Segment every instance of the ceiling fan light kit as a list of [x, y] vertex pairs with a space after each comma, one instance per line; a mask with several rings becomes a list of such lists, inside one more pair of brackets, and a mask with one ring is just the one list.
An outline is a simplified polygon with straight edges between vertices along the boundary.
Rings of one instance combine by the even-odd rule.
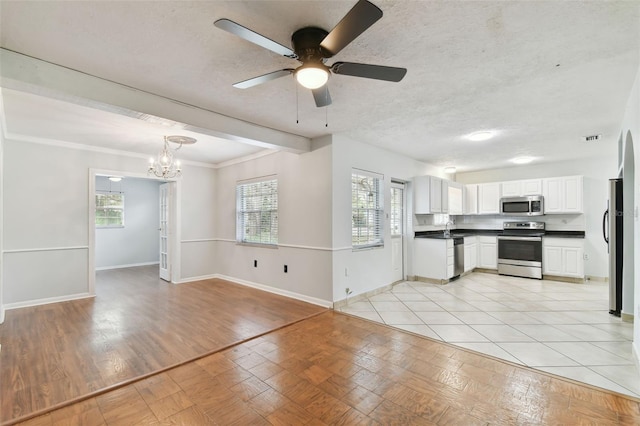
[[322, 107], [331, 104], [331, 98], [326, 84], [331, 73], [394, 82], [400, 82], [408, 70], [404, 68], [346, 62], [337, 62], [330, 66], [325, 65], [325, 61], [338, 53], [383, 16], [383, 12], [378, 7], [366, 0], [360, 0], [330, 32], [316, 27], [305, 27], [294, 32], [292, 36], [293, 50], [228, 19], [220, 19], [214, 22], [215, 26], [221, 29], [285, 57], [299, 60], [303, 64], [295, 69], [282, 69], [233, 84], [237, 88], [246, 89], [293, 73], [299, 84], [311, 90], [317, 107]]

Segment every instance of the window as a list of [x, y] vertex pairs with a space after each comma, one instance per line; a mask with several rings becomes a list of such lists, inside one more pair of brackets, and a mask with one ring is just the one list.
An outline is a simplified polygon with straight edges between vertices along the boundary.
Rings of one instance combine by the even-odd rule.
[[110, 227], [124, 227], [124, 194], [119, 192], [96, 192], [95, 226], [103, 228]]
[[370, 247], [383, 246], [383, 222], [382, 177], [383, 176], [354, 169], [352, 173], [352, 248], [365, 248]]
[[399, 186], [395, 186], [391, 188], [391, 207], [390, 230], [392, 236], [401, 236], [403, 233], [403, 227], [402, 229], [403, 221], [403, 187]]
[[277, 179], [271, 179], [238, 184], [236, 188], [237, 213], [236, 234], [237, 241], [243, 243], [274, 245], [278, 244], [278, 202]]

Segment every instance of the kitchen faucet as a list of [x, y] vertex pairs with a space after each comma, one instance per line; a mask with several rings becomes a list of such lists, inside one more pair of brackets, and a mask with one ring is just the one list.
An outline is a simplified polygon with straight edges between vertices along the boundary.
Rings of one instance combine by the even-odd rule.
[[448, 221], [445, 225], [444, 236], [445, 238], [449, 238], [450, 236], [450, 232], [449, 225], [454, 225], [454, 222], [452, 221]]

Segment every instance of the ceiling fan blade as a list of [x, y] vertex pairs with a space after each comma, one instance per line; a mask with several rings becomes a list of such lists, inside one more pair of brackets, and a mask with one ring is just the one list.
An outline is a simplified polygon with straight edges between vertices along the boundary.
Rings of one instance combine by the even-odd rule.
[[322, 107], [330, 105], [332, 102], [327, 83], [321, 87], [316, 89], [312, 89], [313, 96], [317, 107]]
[[233, 84], [233, 86], [237, 88], [244, 89], [252, 87], [275, 79], [289, 75], [295, 70], [292, 69], [285, 69], [273, 72], [256, 77]]
[[401, 81], [408, 71], [404, 68], [401, 68], [375, 65], [346, 62], [336, 62], [331, 66], [331, 70], [336, 74], [347, 75], [387, 81], [397, 82]]
[[283, 56], [295, 59], [297, 59], [297, 55], [289, 48], [278, 43], [241, 25], [233, 21], [226, 19], [220, 19], [214, 22], [214, 25], [219, 28], [246, 40]]
[[359, 0], [357, 4], [352, 8], [321, 42], [320, 45], [329, 55], [324, 57], [330, 57], [336, 54], [382, 17], [383, 13], [377, 6], [365, 0]]

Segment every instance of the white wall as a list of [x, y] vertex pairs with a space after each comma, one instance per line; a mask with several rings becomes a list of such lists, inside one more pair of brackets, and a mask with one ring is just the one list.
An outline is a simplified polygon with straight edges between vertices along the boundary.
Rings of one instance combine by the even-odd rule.
[[[546, 215], [541, 219], [547, 223], [549, 229], [556, 230], [585, 230], [585, 252], [589, 258], [585, 262], [585, 274], [592, 277], [603, 278], [608, 277], [608, 261], [607, 246], [602, 235], [602, 216], [606, 208], [608, 196], [608, 179], [617, 177], [617, 158], [616, 141], [608, 141], [603, 144], [602, 154], [600, 158], [514, 167], [476, 172], [460, 173], [456, 175], [456, 181], [463, 183], [477, 183], [577, 175], [583, 175], [584, 191], [584, 215]], [[493, 219], [496, 225], [502, 220], [498, 217]], [[482, 219], [468, 219], [477, 221]]]
[[124, 194], [124, 227], [104, 228], [97, 227], [95, 231], [95, 269], [105, 269], [157, 263], [159, 262], [159, 213], [158, 209], [159, 189], [160, 182], [153, 179], [125, 178], [119, 182], [112, 182], [105, 176], [96, 176], [96, 191], [110, 192], [108, 191], [120, 192]]
[[[279, 152], [248, 161], [218, 169], [216, 187], [216, 228], [218, 244], [216, 254], [217, 270], [221, 275], [259, 286], [267, 286], [282, 293], [325, 304], [332, 302], [331, 279], [331, 157], [332, 147], [326, 139], [312, 142], [312, 152], [301, 154]], [[240, 181], [274, 174], [278, 180], [278, 205], [279, 225], [278, 248], [269, 248], [237, 244], [235, 231], [236, 215], [236, 183]], [[254, 260], [258, 260], [258, 268], [253, 268]], [[284, 264], [288, 265], [288, 273], [284, 273]]]
[[[629, 133], [633, 140], [635, 167], [634, 198], [634, 235], [628, 235], [626, 229], [624, 234], [625, 241], [632, 240], [634, 244], [635, 266], [636, 264], [633, 290], [634, 296], [634, 339], [633, 343], [637, 364], [640, 365], [640, 272], [637, 265], [640, 265], [640, 224], [638, 216], [638, 212], [640, 201], [640, 134], [640, 69], [639, 69], [631, 92], [627, 104], [621, 128], [621, 134], [623, 145]], [[624, 158], [622, 152], [620, 158]]]
[[[440, 175], [441, 171], [431, 166], [404, 156], [335, 134], [332, 141], [333, 191], [332, 197], [333, 201], [332, 213], [333, 219], [333, 300], [341, 300], [346, 297], [345, 289], [349, 288], [354, 296], [393, 283], [389, 222], [388, 214], [390, 210], [390, 190], [391, 178], [410, 182], [414, 176], [427, 175]], [[351, 175], [353, 167], [384, 175], [384, 210], [387, 215], [384, 224], [384, 247], [372, 249], [353, 251], [351, 239], [352, 214], [351, 209]], [[409, 260], [405, 275], [412, 275], [412, 267], [413, 235], [410, 223], [407, 228], [405, 257]], [[411, 211], [412, 189], [409, 183], [404, 191], [408, 200], [407, 215], [411, 221]]]
[[[3, 259], [3, 302], [5, 308], [90, 296], [89, 274], [93, 274], [93, 265], [89, 265], [89, 229], [94, 230], [89, 225], [89, 169], [101, 169], [134, 173], [146, 173], [147, 161], [143, 156], [120, 155], [97, 150], [91, 150], [71, 144], [57, 145], [35, 143], [25, 140], [6, 139], [4, 147]], [[183, 171], [186, 176], [192, 175], [182, 186], [180, 199], [186, 206], [180, 209], [191, 213], [188, 218], [191, 228], [205, 230], [212, 227], [213, 218], [211, 211], [190, 212], [190, 205], [202, 203], [200, 187], [209, 185], [215, 170], [184, 164]], [[208, 206], [212, 208], [214, 196], [212, 190], [208, 196]], [[178, 279], [189, 278], [182, 272]], [[43, 170], [42, 174], [33, 171]]]

